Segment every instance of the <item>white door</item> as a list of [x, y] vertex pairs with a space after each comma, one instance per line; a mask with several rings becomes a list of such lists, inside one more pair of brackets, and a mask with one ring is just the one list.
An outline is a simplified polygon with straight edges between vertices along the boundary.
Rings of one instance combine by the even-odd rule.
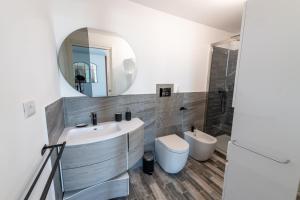
[[[238, 74], [236, 82], [235, 101], [235, 109], [232, 133], [232, 140], [236, 140], [239, 145], [253, 149], [257, 154], [238, 147], [233, 148], [228, 152], [229, 162], [226, 172], [224, 195], [226, 200], [239, 200], [243, 199], [268, 200], [280, 199], [284, 200], [295, 199], [300, 176], [300, 90], [300, 0], [248, 0], [244, 16], [244, 22], [238, 68]], [[281, 164], [274, 162], [272, 158], [279, 161], [290, 160], [289, 164]], [[259, 156], [259, 154], [268, 156], [272, 159]]]
[[[223, 199], [226, 200], [295, 200], [298, 185], [292, 185], [293, 182], [298, 181], [298, 179], [293, 172], [294, 168], [292, 164], [282, 164], [247, 150], [234, 145], [230, 142], [228, 146], [228, 163], [226, 168]], [[291, 173], [288, 176], [287, 173]]]

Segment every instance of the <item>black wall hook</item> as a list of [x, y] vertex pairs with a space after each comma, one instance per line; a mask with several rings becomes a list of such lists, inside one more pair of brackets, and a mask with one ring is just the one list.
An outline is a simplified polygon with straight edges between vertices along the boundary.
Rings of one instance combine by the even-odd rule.
[[185, 107], [180, 107], [180, 109], [178, 110], [183, 111], [188, 109]]

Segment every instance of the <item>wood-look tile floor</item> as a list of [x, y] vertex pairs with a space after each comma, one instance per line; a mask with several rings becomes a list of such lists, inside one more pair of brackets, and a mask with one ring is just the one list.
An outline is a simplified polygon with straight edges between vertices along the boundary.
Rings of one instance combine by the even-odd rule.
[[177, 174], [168, 174], [163, 171], [158, 164], [155, 164], [155, 170], [152, 176], [150, 175], [144, 174], [141, 168], [134, 169], [129, 172], [130, 178], [130, 195], [125, 199], [132, 200], [153, 200], [157, 199], [162, 200], [212, 200], [217, 200], [221, 199], [225, 165], [225, 156], [219, 152], [215, 152], [211, 159], [204, 162], [199, 162], [189, 157], [187, 164], [183, 170]]

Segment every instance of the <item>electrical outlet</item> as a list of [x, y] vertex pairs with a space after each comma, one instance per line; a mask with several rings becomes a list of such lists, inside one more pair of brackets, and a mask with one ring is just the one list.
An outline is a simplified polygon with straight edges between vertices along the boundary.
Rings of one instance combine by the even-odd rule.
[[29, 118], [30, 117], [36, 113], [35, 103], [34, 101], [31, 101], [23, 103], [24, 115], [25, 118]]

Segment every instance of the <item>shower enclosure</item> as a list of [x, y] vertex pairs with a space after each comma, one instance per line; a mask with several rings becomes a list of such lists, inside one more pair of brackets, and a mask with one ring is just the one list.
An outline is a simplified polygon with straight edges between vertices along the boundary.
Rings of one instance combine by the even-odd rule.
[[213, 45], [213, 50], [212, 54], [210, 74], [209, 81], [209, 89], [207, 97], [206, 117], [205, 128], [205, 132], [211, 135], [215, 136], [226, 135], [230, 140], [234, 109], [232, 105], [234, 86], [236, 70], [238, 54], [239, 43], [239, 39], [235, 38], [227, 41], [223, 42]]

